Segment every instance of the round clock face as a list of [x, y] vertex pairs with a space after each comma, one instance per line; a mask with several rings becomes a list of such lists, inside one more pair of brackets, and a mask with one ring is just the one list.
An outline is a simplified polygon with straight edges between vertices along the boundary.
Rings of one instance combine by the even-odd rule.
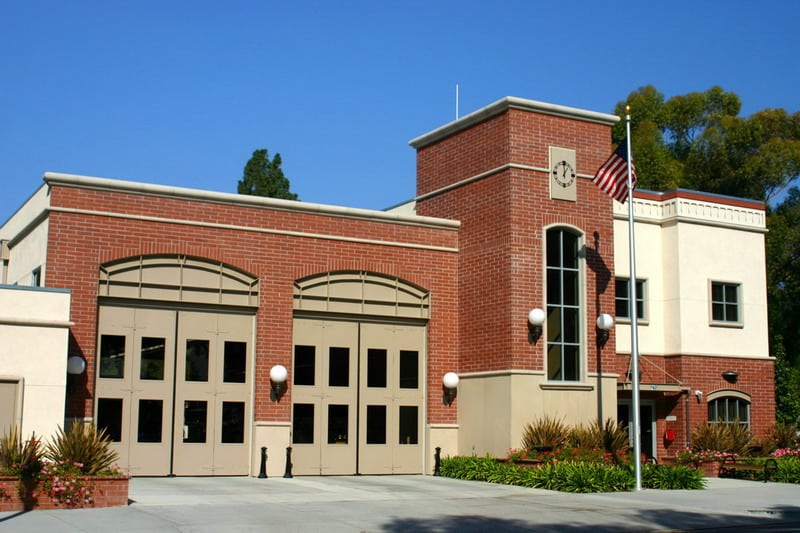
[[565, 188], [571, 186], [576, 177], [575, 171], [569, 162], [565, 161], [559, 161], [554, 166], [552, 171], [554, 180], [561, 186]]

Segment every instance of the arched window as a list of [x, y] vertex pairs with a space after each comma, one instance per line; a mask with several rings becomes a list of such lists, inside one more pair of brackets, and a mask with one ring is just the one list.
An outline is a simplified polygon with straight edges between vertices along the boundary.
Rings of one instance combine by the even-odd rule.
[[547, 376], [549, 380], [560, 381], [580, 381], [582, 372], [581, 365], [580, 326], [580, 274], [578, 253], [580, 236], [566, 228], [553, 228], [546, 232], [546, 267], [547, 319]]
[[722, 423], [738, 423], [749, 426], [750, 424], [750, 401], [744, 397], [737, 395], [724, 395], [715, 397], [708, 402], [708, 420], [709, 424]]

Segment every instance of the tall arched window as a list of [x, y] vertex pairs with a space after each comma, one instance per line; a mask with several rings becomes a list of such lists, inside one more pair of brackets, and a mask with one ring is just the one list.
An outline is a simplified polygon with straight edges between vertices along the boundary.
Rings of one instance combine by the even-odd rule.
[[565, 228], [555, 228], [547, 231], [546, 237], [547, 331], [547, 376], [549, 380], [560, 381], [581, 381], [580, 312], [580, 276], [578, 255], [579, 243], [579, 236]]

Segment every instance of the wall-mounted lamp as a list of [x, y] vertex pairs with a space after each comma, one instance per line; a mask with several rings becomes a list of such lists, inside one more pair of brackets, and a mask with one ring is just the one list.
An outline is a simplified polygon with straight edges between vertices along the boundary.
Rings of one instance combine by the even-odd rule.
[[67, 375], [66, 390], [67, 394], [71, 394], [75, 389], [78, 380], [78, 376], [84, 373], [86, 368], [86, 362], [84, 358], [77, 355], [73, 355], [68, 358], [67, 363]]
[[271, 384], [270, 397], [272, 401], [278, 402], [287, 389], [287, 383], [288, 371], [283, 365], [275, 365], [270, 370], [270, 380]]
[[443, 391], [443, 403], [450, 406], [457, 395], [457, 389], [459, 381], [459, 376], [453, 372], [448, 372], [442, 377]]
[[598, 330], [597, 339], [598, 346], [601, 348], [607, 343], [609, 337], [610, 331], [614, 324], [614, 320], [612, 316], [604, 313], [599, 315], [597, 319], [596, 324]]
[[702, 401], [703, 393], [701, 390], [695, 390], [694, 393], [698, 401], [698, 402]]
[[86, 367], [86, 361], [80, 356], [75, 355], [68, 358], [67, 365], [67, 373], [71, 375], [80, 375], [85, 371]]
[[529, 343], [536, 344], [542, 334], [544, 321], [545, 321], [545, 313], [542, 309], [534, 308], [528, 313], [529, 337]]
[[738, 379], [738, 373], [735, 371], [724, 371], [723, 373], [722, 371], [722, 376], [727, 382], [732, 383], [736, 383]]

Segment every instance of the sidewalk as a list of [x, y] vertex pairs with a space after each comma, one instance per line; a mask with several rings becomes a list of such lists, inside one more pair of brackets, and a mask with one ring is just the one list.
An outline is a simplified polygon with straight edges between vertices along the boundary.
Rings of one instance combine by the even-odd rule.
[[0, 513], [0, 531], [29, 532], [77, 532], [236, 531], [379, 532], [436, 531], [445, 533], [541, 531], [652, 531], [745, 529], [749, 531], [800, 531], [800, 486], [724, 479], [710, 479], [707, 491], [667, 491], [645, 490], [631, 493], [573, 494], [423, 476], [362, 476], [348, 477], [245, 478], [136, 478], [131, 481], [131, 504], [124, 508], [40, 511], [21, 513]]

